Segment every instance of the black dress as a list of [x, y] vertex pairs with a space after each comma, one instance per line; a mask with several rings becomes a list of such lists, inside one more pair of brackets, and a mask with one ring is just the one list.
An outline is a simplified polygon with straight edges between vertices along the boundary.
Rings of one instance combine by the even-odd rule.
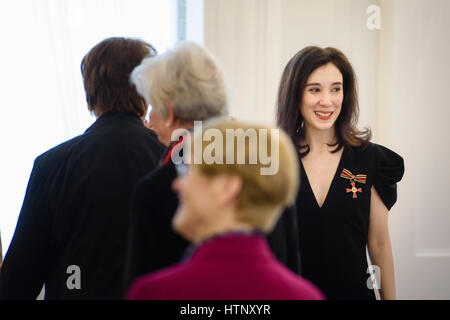
[[297, 199], [297, 210], [299, 217], [299, 240], [300, 246], [302, 275], [320, 288], [328, 299], [375, 299], [375, 295], [373, 290], [368, 289], [367, 282], [369, 277], [366, 253], [369, 226], [371, 186], [374, 186], [387, 208], [391, 209], [397, 199], [396, 183], [400, 181], [403, 175], [404, 169], [403, 158], [385, 147], [371, 143], [363, 152], [352, 148], [344, 148], [338, 167], [323, 205], [319, 207], [310, 185], [304, 168], [300, 160], [300, 187]]

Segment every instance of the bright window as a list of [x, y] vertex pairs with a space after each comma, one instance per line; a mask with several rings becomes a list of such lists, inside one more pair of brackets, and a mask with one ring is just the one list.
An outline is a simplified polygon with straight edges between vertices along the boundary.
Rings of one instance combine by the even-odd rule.
[[80, 68], [81, 59], [95, 44], [108, 37], [117, 36], [140, 38], [152, 44], [159, 52], [163, 52], [178, 41], [187, 39], [203, 43], [203, 0], [15, 0], [0, 2], [0, 24], [2, 48], [0, 52], [0, 116], [0, 145], [2, 150], [0, 160], [0, 228], [3, 246], [3, 254], [5, 254], [11, 240], [20, 210], [34, 159], [41, 153], [58, 144], [84, 132], [95, 120], [89, 113], [87, 109]]

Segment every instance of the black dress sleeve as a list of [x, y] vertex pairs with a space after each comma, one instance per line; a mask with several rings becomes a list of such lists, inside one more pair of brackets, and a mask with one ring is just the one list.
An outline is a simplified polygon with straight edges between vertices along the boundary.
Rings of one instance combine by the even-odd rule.
[[386, 207], [390, 210], [397, 200], [397, 183], [402, 179], [404, 172], [404, 161], [401, 156], [389, 149], [383, 146], [375, 144], [376, 170], [374, 180], [374, 186]]

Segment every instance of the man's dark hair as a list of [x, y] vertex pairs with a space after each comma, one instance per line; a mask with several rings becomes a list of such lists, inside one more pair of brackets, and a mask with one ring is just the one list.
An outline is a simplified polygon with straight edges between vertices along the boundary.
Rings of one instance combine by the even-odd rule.
[[135, 67], [140, 64], [143, 58], [156, 55], [157, 53], [153, 46], [143, 41], [136, 39], [130, 39], [118, 37], [106, 39], [94, 46], [83, 58], [81, 64], [81, 69], [88, 106], [96, 115], [112, 111], [129, 112], [133, 112], [141, 117], [145, 115], [147, 111], [147, 106], [143, 98], [138, 95], [134, 86], [130, 84], [129, 78], [130, 74]]

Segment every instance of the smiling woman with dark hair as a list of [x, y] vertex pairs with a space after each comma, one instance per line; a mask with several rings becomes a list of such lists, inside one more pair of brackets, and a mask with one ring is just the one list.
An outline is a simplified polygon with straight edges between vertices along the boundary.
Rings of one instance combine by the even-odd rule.
[[301, 150], [301, 155], [304, 156], [309, 152], [309, 144], [302, 145], [299, 143], [305, 142], [304, 118], [302, 113], [298, 112], [302, 97], [303, 90], [308, 86], [310, 92], [317, 89], [318, 84], [311, 83], [307, 83], [308, 77], [314, 70], [329, 63], [338, 68], [341, 74], [341, 78], [335, 84], [334, 92], [337, 89], [342, 90], [343, 96], [341, 112], [336, 118], [334, 128], [336, 140], [332, 146], [337, 146], [332, 152], [338, 152], [343, 146], [364, 148], [367, 147], [371, 137], [371, 131], [367, 129], [363, 131], [359, 131], [356, 127], [359, 114], [358, 96], [356, 82], [356, 77], [349, 61], [342, 52], [334, 48], [327, 48], [323, 49], [316, 47], [307, 47], [300, 51], [291, 59], [286, 67], [281, 81], [278, 98], [278, 110], [277, 117], [278, 125], [286, 130], [296, 144]]
[[370, 130], [361, 131], [357, 129], [358, 113], [356, 78], [351, 64], [340, 50], [333, 48], [306, 47], [295, 55], [288, 63], [282, 75], [278, 96], [277, 124], [288, 133], [297, 148], [300, 160], [300, 187], [297, 199], [299, 219], [300, 250], [302, 254], [302, 274], [318, 286], [329, 299], [375, 299], [375, 293], [370, 289], [366, 249], [367, 245], [372, 262], [381, 273], [381, 288], [384, 299], [395, 299], [393, 260], [388, 228], [388, 212], [396, 201], [396, 183], [400, 181], [404, 172], [403, 159], [391, 150], [370, 142]]

